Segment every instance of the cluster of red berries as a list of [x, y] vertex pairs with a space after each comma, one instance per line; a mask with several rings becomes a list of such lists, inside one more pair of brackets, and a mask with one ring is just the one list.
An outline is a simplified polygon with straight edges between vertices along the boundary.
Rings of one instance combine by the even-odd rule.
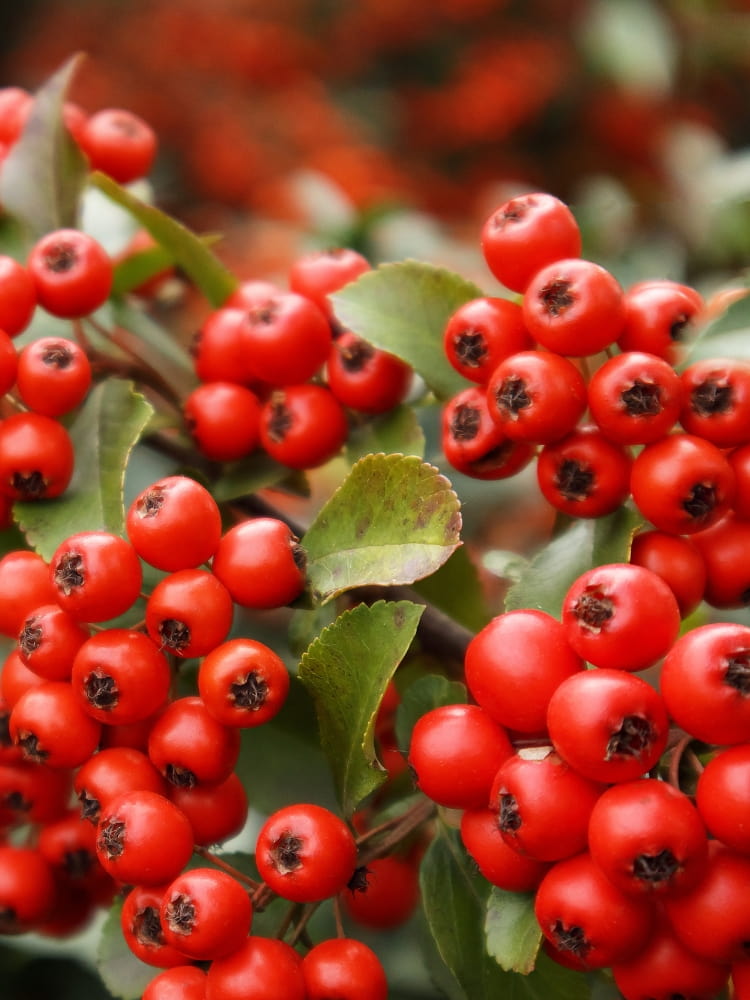
[[339, 453], [349, 434], [349, 413], [372, 416], [389, 411], [405, 399], [412, 381], [411, 367], [390, 353], [375, 348], [349, 330], [341, 329], [333, 314], [329, 295], [371, 268], [365, 257], [353, 250], [344, 248], [298, 256], [290, 270], [288, 292], [266, 281], [243, 282], [224, 304], [209, 316], [198, 333], [193, 346], [195, 370], [201, 384], [187, 397], [184, 406], [186, 421], [197, 447], [206, 457], [220, 462], [244, 458], [259, 447], [281, 465], [298, 470], [318, 467]]
[[[122, 911], [123, 935], [134, 954], [149, 965], [168, 970], [149, 987], [148, 998], [166, 997], [169, 983], [194, 983], [195, 997], [232, 999], [262, 988], [262, 996], [308, 1000], [331, 996], [337, 981], [363, 984], [361, 998], [380, 1000], [388, 993], [380, 962], [366, 945], [344, 937], [320, 943], [303, 957], [288, 942], [250, 935], [253, 909], [275, 894], [294, 903], [312, 903], [341, 894], [359, 871], [357, 841], [346, 822], [314, 803], [285, 807], [268, 818], [257, 836], [255, 857], [261, 884], [209, 865], [185, 870], [195, 851], [223, 842], [243, 828], [249, 804], [237, 771], [241, 728], [259, 726], [277, 715], [291, 685], [287, 666], [270, 647], [247, 637], [229, 638], [235, 607], [270, 610], [298, 598], [305, 584], [303, 552], [287, 525], [273, 518], [256, 517], [223, 529], [219, 508], [207, 489], [188, 477], [170, 476], [151, 485], [135, 498], [126, 512], [127, 538], [99, 530], [67, 537], [49, 560], [22, 549], [0, 560], [1, 631], [17, 640], [0, 673], [4, 736], [0, 753], [0, 819], [4, 836], [15, 834], [0, 850], [0, 926], [4, 932], [68, 933], [121, 890], [127, 889]], [[142, 623], [120, 624], [142, 596], [143, 562], [164, 573], [146, 598]], [[177, 665], [188, 658], [199, 659], [196, 695], [175, 696]], [[211, 962], [206, 975], [194, 963]]]
[[703, 297], [693, 288], [667, 279], [644, 280], [624, 291], [606, 268], [580, 257], [581, 236], [570, 209], [551, 195], [535, 193], [510, 200], [490, 216], [482, 231], [482, 251], [493, 274], [520, 299], [482, 297], [459, 307], [445, 326], [445, 354], [455, 369], [473, 383], [450, 400], [443, 409], [442, 440], [446, 460], [458, 471], [480, 479], [510, 477], [535, 459], [539, 490], [554, 508], [573, 517], [592, 518], [610, 514], [630, 499], [654, 530], [636, 543], [634, 559], [667, 572], [688, 591], [683, 611], [704, 599], [716, 607], [741, 607], [746, 601], [750, 578], [741, 553], [750, 537], [750, 365], [745, 361], [720, 357], [695, 361], [678, 371], [682, 342], [704, 313]]
[[[104, 108], [89, 115], [80, 105], [66, 100], [63, 109], [63, 124], [87, 159], [91, 170], [102, 171], [120, 183], [129, 183], [146, 177], [152, 168], [157, 152], [157, 135], [144, 119], [128, 110], [120, 108]], [[34, 109], [35, 96], [21, 87], [9, 86], [0, 89], [0, 166], [20, 138]]]
[[[461, 811], [460, 831], [466, 849], [487, 881], [506, 890], [534, 893], [534, 909], [549, 954], [561, 964], [582, 970], [610, 967], [625, 1000], [682, 996], [713, 998], [732, 977], [737, 990], [748, 988], [750, 971], [745, 944], [750, 930], [750, 903], [746, 890], [750, 876], [750, 742], [750, 627], [734, 623], [709, 623], [680, 634], [680, 611], [674, 594], [662, 578], [643, 566], [617, 563], [598, 566], [576, 578], [564, 597], [559, 620], [538, 609], [511, 610], [496, 617], [470, 641], [465, 658], [465, 680], [473, 702], [436, 708], [421, 717], [414, 728], [408, 759], [421, 789], [436, 802]], [[704, 769], [696, 759], [697, 788], [689, 793], [680, 789], [680, 760], [689, 742], [712, 744], [714, 752]], [[637, 674], [660, 663], [658, 685]]]

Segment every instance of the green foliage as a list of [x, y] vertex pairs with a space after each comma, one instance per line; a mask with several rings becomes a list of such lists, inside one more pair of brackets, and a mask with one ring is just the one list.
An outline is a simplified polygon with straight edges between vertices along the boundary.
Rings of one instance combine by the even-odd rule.
[[57, 229], [75, 227], [78, 221], [80, 200], [87, 174], [87, 162], [63, 123], [62, 110], [68, 89], [81, 61], [81, 55], [75, 55], [38, 91], [30, 115], [22, 134], [5, 159], [0, 177], [0, 202], [8, 213], [26, 229], [27, 239], [32, 242], [46, 233]]
[[376, 347], [386, 350], [412, 365], [439, 399], [448, 399], [467, 384], [450, 365], [442, 348], [443, 334], [446, 322], [459, 305], [483, 294], [478, 287], [455, 273], [420, 261], [409, 260], [397, 263], [385, 264], [364, 274], [331, 297], [336, 315], [340, 322]]
[[303, 656], [299, 668], [299, 678], [312, 695], [319, 724], [321, 744], [331, 767], [341, 807], [345, 815], [350, 816], [367, 796], [385, 781], [387, 774], [378, 761], [374, 746], [374, 726], [376, 713], [388, 683], [407, 650], [416, 632], [422, 608], [408, 602], [379, 602], [371, 606], [361, 604], [343, 613], [317, 637]]
[[706, 325], [690, 348], [680, 367], [683, 368], [697, 360], [718, 357], [750, 360], [750, 296], [746, 296], [731, 304], [719, 317]]
[[103, 530], [122, 535], [124, 531], [124, 503], [123, 499], [125, 472], [130, 454], [152, 416], [152, 407], [129, 381], [111, 378], [96, 385], [79, 411], [70, 429], [76, 461], [73, 479], [65, 494], [58, 499], [15, 503], [13, 514], [31, 546], [48, 560], [61, 542], [76, 531]]
[[307, 570], [309, 585], [314, 599], [324, 602], [354, 587], [376, 585], [385, 586], [411, 583], [433, 572], [447, 559], [460, 543], [461, 518], [458, 499], [447, 480], [432, 466], [414, 456], [371, 454], [357, 462], [344, 482], [328, 500], [304, 536], [303, 544], [308, 557]]

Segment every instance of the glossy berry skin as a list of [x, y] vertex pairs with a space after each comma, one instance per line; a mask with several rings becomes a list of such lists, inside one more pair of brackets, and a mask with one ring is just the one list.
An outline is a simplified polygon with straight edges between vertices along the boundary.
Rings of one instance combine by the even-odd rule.
[[100, 737], [100, 724], [83, 711], [70, 685], [64, 681], [45, 681], [40, 685], [30, 688], [18, 698], [11, 711], [8, 725], [12, 741], [23, 749], [24, 758], [55, 768], [74, 768], [85, 762], [96, 750]]
[[590, 413], [599, 428], [610, 440], [624, 444], [644, 444], [658, 440], [670, 431], [679, 418], [684, 393], [680, 377], [671, 365], [661, 357], [636, 350], [616, 355], [606, 361], [592, 375], [588, 388]]
[[490, 414], [486, 391], [482, 386], [474, 385], [459, 392], [444, 405], [441, 415], [441, 442], [444, 455], [449, 464], [457, 471], [474, 479], [489, 480], [508, 478], [516, 474], [532, 460], [535, 450], [532, 444], [508, 438], [502, 426], [494, 420]]
[[120, 923], [124, 939], [130, 950], [139, 960], [153, 967], [165, 969], [183, 966], [187, 960], [186, 956], [166, 940], [160, 917], [160, 909], [167, 884], [161, 885], [137, 885], [131, 888], [125, 897], [120, 913]]
[[486, 384], [494, 369], [503, 360], [513, 354], [532, 349], [535, 345], [524, 324], [520, 305], [508, 299], [493, 297], [481, 297], [469, 301], [458, 307], [448, 320], [443, 335], [443, 347], [447, 360], [459, 374], [475, 383]]
[[148, 740], [148, 755], [155, 767], [171, 783], [180, 787], [191, 788], [198, 784], [215, 784], [226, 780], [236, 765], [240, 747], [239, 730], [223, 726], [207, 710], [201, 699], [196, 696], [185, 696], [171, 702], [153, 723]]
[[89, 632], [56, 604], [44, 604], [37, 608], [26, 618], [21, 627], [18, 639], [18, 649], [22, 660], [28, 667], [40, 676], [48, 680], [66, 680], [70, 678], [74, 656], [89, 637]]
[[461, 817], [460, 834], [463, 845], [485, 879], [499, 888], [514, 892], [529, 892], [535, 890], [549, 867], [548, 863], [541, 862], [521, 854], [506, 842], [498, 825], [498, 811], [485, 807], [464, 811]]
[[687, 632], [676, 641], [663, 663], [660, 680], [662, 696], [667, 708], [675, 723], [698, 740], [720, 745], [746, 743], [750, 716], [750, 702], [748, 698], [750, 666], [750, 628], [738, 623], [725, 622], [702, 625]]
[[12, 390], [15, 385], [18, 367], [18, 352], [16, 346], [10, 336], [0, 326], [0, 392], [4, 395]]
[[587, 394], [584, 379], [572, 362], [557, 354], [549, 352], [526, 351], [509, 356], [495, 368], [487, 385], [488, 408], [491, 415], [508, 437], [514, 440], [543, 444], [559, 440], [572, 431], [585, 411], [587, 403]]
[[748, 778], [750, 774], [750, 744], [742, 743], [721, 750], [709, 760], [699, 777], [696, 789], [696, 802], [699, 813], [712, 835], [734, 851], [750, 855], [750, 800]]
[[142, 1000], [205, 1000], [207, 984], [207, 974], [195, 965], [178, 965], [173, 968], [164, 970], [152, 979], [147, 986], [142, 996]]
[[451, 808], [476, 808], [487, 804], [493, 779], [500, 765], [512, 752], [512, 746], [504, 729], [480, 705], [456, 704], [433, 708], [419, 718], [412, 731], [408, 760], [417, 785], [423, 793], [438, 804]]
[[102, 305], [109, 296], [113, 278], [113, 265], [104, 248], [94, 239], [81, 231], [73, 229], [60, 229], [48, 233], [39, 239], [30, 252], [27, 262], [27, 268], [34, 282], [38, 304], [52, 315], [63, 318], [79, 318], [89, 315]]
[[198, 688], [207, 710], [223, 725], [242, 728], [259, 726], [273, 718], [284, 705], [290, 686], [290, 676], [284, 661], [269, 647], [253, 639], [238, 637], [218, 645], [205, 656], [198, 669]]
[[297, 538], [286, 524], [278, 518], [258, 517], [242, 521], [227, 530], [221, 537], [211, 564], [212, 573], [228, 590], [234, 602], [243, 607], [258, 609], [268, 609], [285, 606], [301, 595], [305, 585], [305, 553]]
[[172, 672], [167, 658], [152, 639], [140, 631], [126, 628], [109, 628], [95, 633], [81, 645], [74, 658], [71, 673], [71, 686], [82, 708], [89, 716], [106, 725], [128, 724], [147, 719], [166, 704], [172, 680]]
[[481, 248], [487, 264], [494, 276], [507, 288], [517, 292], [523, 292], [534, 274], [543, 267], [562, 258], [576, 257], [581, 251], [581, 236], [575, 217], [564, 203], [550, 194], [535, 192], [518, 196], [500, 205], [485, 222], [481, 231]]
[[238, 307], [225, 306], [214, 310], [208, 316], [193, 340], [191, 347], [195, 372], [201, 382], [228, 382], [252, 386], [256, 380], [247, 367], [243, 328], [245, 320], [245, 311]]
[[[192, 829], [186, 816], [166, 797], [151, 791], [140, 790], [124, 793], [112, 799], [102, 811], [97, 828], [96, 852], [101, 865], [113, 878], [125, 884], [161, 885], [171, 882], [186, 865], [193, 851]], [[153, 836], [158, 829], [159, 837]]]
[[310, 299], [323, 311], [329, 320], [333, 318], [333, 310], [330, 295], [369, 270], [371, 266], [364, 256], [351, 248], [341, 247], [312, 252], [298, 257], [290, 265], [288, 278], [291, 291]]
[[139, 596], [142, 583], [142, 567], [136, 551], [126, 539], [107, 531], [83, 531], [70, 536], [59, 545], [50, 559], [49, 570], [57, 602], [75, 619], [86, 622], [103, 622], [114, 618], [128, 610]]
[[256, 843], [256, 862], [260, 876], [272, 890], [278, 893], [282, 898], [296, 902], [312, 902], [328, 898], [337, 894], [345, 887], [355, 870], [357, 851], [353, 835], [344, 821], [328, 810], [315, 804], [300, 803], [281, 808], [271, 815], [260, 829]]
[[704, 307], [702, 296], [690, 286], [666, 279], [640, 281], [626, 289], [624, 296], [625, 315], [623, 327], [618, 337], [618, 345], [623, 352], [639, 351], [659, 356], [674, 365], [679, 359], [684, 343], [690, 339], [691, 333], [696, 326]]
[[465, 670], [466, 682], [473, 697], [493, 719], [510, 730], [537, 735], [545, 730], [547, 707], [552, 694], [563, 680], [583, 669], [583, 661], [568, 643], [562, 625], [549, 614], [535, 609], [520, 609], [498, 615], [471, 639], [465, 655]]
[[709, 856], [704, 877], [690, 890], [677, 897], [665, 899], [666, 915], [676, 936], [693, 953], [709, 961], [727, 964], [742, 960], [747, 957], [745, 944], [750, 923], [750, 898], [745, 888], [750, 874], [750, 857], [734, 852], [719, 841], [709, 841]]
[[548, 730], [551, 741], [560, 756], [582, 775], [592, 780], [607, 783], [634, 780], [649, 771], [658, 761], [666, 746], [669, 729], [669, 718], [663, 701], [658, 692], [642, 678], [624, 671], [600, 668], [577, 673], [562, 682], [551, 697], [547, 714]]
[[44, 920], [52, 910], [55, 890], [52, 868], [37, 849], [3, 844], [0, 848], [0, 930], [3, 934], [17, 934], [32, 930]]
[[737, 517], [750, 521], [750, 444], [732, 449], [727, 456], [735, 477], [735, 491], [732, 508]]
[[332, 340], [330, 324], [322, 310], [310, 299], [292, 292], [278, 294], [255, 307], [245, 310], [242, 333], [245, 356], [245, 365], [251, 376], [267, 384], [278, 387], [303, 383], [312, 378], [328, 358]]
[[197, 567], [212, 557], [219, 543], [222, 530], [221, 514], [215, 500], [209, 491], [197, 481], [186, 476], [175, 475], [162, 478], [143, 490], [131, 501], [126, 514], [126, 529], [129, 540], [140, 557], [154, 567], [171, 572], [184, 569]]
[[414, 912], [420, 897], [418, 868], [411, 860], [393, 855], [372, 860], [368, 863], [356, 888], [349, 887], [340, 895], [345, 912], [360, 926], [383, 930], [395, 928], [406, 922]]
[[339, 937], [320, 941], [302, 959], [302, 969], [308, 1000], [387, 1000], [388, 985], [382, 963], [369, 946], [356, 939]]
[[568, 642], [582, 658], [599, 667], [635, 671], [646, 669], [666, 654], [677, 637], [680, 626], [680, 612], [674, 594], [660, 576], [643, 567], [626, 563], [611, 563], [594, 567], [577, 578], [565, 594], [562, 604], [562, 622]]
[[153, 129], [139, 116], [125, 109], [106, 108], [90, 114], [80, 132], [79, 142], [90, 163], [91, 169], [100, 170], [123, 185], [144, 177], [150, 172], [157, 150], [157, 137]]
[[303, 383], [275, 391], [263, 405], [260, 420], [260, 443], [271, 458], [289, 468], [302, 470], [319, 467], [337, 455], [348, 437], [348, 422], [343, 407], [327, 387], [312, 383]]
[[631, 492], [638, 509], [657, 529], [675, 534], [691, 534], [709, 527], [723, 517], [730, 508], [734, 492], [734, 475], [725, 455], [712, 443], [694, 435], [672, 434], [645, 447], [635, 458], [631, 478]]
[[308, 1000], [302, 970], [302, 958], [289, 944], [279, 939], [250, 935], [240, 947], [230, 955], [213, 961], [208, 969], [205, 1000]]
[[631, 543], [630, 562], [645, 567], [660, 576], [670, 587], [675, 596], [683, 619], [689, 615], [700, 603], [704, 595], [706, 583], [706, 565], [700, 550], [689, 537], [670, 534], [653, 529], [638, 532]]
[[750, 364], [736, 359], [712, 358], [697, 361], [685, 368], [681, 375], [684, 402], [680, 414], [680, 422], [687, 433], [706, 439], [721, 448], [735, 447], [746, 443], [750, 437]]
[[91, 365], [85, 352], [75, 341], [57, 337], [43, 337], [23, 347], [18, 356], [16, 387], [21, 398], [29, 409], [50, 417], [58, 417], [74, 409], [85, 399], [92, 381]]
[[705, 872], [708, 854], [708, 840], [702, 819], [688, 796], [664, 781], [648, 778], [614, 785], [604, 791], [594, 806], [589, 823], [589, 848], [592, 858], [610, 880], [626, 895], [650, 895], [661, 899], [679, 895], [697, 884]]
[[[729, 967], [699, 957], [678, 940], [666, 920], [661, 919], [643, 950], [629, 961], [615, 964], [612, 970], [616, 986], [625, 1000], [672, 1000], [677, 996], [694, 998], [698, 1000], [713, 1000], [727, 984]], [[738, 1000], [743, 994], [737, 993]]]
[[527, 329], [536, 342], [551, 351], [571, 357], [582, 357], [602, 352], [615, 341], [620, 333], [624, 322], [623, 290], [610, 272], [596, 263], [575, 257], [557, 261], [538, 271], [526, 287], [522, 304], [523, 317]]
[[31, 321], [37, 304], [35, 283], [27, 270], [20, 262], [7, 255], [0, 255], [0, 328], [12, 339], [25, 330]]
[[0, 493], [12, 499], [25, 501], [58, 497], [66, 490], [73, 476], [75, 460], [73, 445], [67, 430], [59, 421], [39, 413], [28, 411], [11, 414], [0, 421]]
[[326, 363], [326, 381], [329, 388], [342, 405], [358, 412], [373, 415], [385, 413], [399, 405], [405, 398], [411, 385], [413, 373], [411, 367], [395, 355], [376, 348], [350, 331], [343, 331], [332, 344]]
[[617, 510], [629, 496], [632, 459], [625, 447], [608, 439], [594, 425], [584, 425], [577, 428], [560, 440], [546, 445], [539, 452], [536, 465], [538, 485], [546, 500], [557, 510], [574, 517], [590, 518], [603, 516]]
[[537, 920], [545, 937], [562, 952], [569, 952], [588, 969], [602, 968], [635, 956], [648, 941], [654, 917], [651, 901], [645, 899], [625, 896], [606, 877], [595, 864], [588, 853], [584, 852], [556, 863], [545, 875], [537, 890], [534, 905]]
[[516, 753], [502, 763], [495, 777], [490, 794], [490, 806], [497, 811], [497, 824], [506, 843], [521, 854], [541, 862], [557, 861], [586, 850], [590, 815], [603, 789], [601, 784], [584, 778], [572, 769], [556, 753], [552, 752], [541, 758], [523, 756]]
[[220, 870], [205, 867], [192, 869], [180, 874], [165, 890], [160, 910], [160, 920], [165, 940], [188, 957], [197, 960], [208, 961], [230, 954], [242, 945], [249, 932], [252, 920], [253, 910], [247, 889], [232, 876]]
[[144, 752], [130, 747], [111, 747], [101, 749], [77, 770], [74, 779], [74, 791], [79, 802], [82, 817], [94, 824], [98, 823], [102, 808], [106, 808], [112, 799], [125, 792], [143, 790], [166, 794], [167, 784]]
[[192, 827], [194, 843], [203, 846], [219, 844], [241, 832], [247, 818], [248, 808], [248, 797], [242, 782], [236, 773], [232, 772], [223, 782], [207, 785], [196, 785], [191, 788], [185, 788], [169, 783], [166, 794], [186, 815]]
[[211, 381], [200, 385], [189, 393], [184, 402], [183, 411], [188, 430], [201, 453], [212, 461], [223, 462], [235, 461], [251, 453], [257, 446], [259, 439], [259, 424], [261, 413], [261, 404], [255, 393], [246, 386], [227, 381]]
[[55, 601], [55, 592], [49, 577], [49, 568], [47, 563], [38, 553], [23, 549], [9, 551], [0, 560], [0, 634], [16, 639], [27, 616], [38, 607]]
[[750, 569], [746, 557], [748, 544], [750, 540], [750, 519], [736, 516], [732, 510], [710, 527], [690, 536], [703, 561], [705, 572], [705, 581], [703, 595], [705, 602], [715, 608], [741, 608], [746, 607], [750, 590]]
[[146, 603], [145, 615], [148, 634], [157, 646], [181, 658], [204, 656], [225, 639], [232, 625], [234, 606], [228, 590], [214, 574], [207, 570], [195, 568], [179, 570], [162, 578], [153, 589]]

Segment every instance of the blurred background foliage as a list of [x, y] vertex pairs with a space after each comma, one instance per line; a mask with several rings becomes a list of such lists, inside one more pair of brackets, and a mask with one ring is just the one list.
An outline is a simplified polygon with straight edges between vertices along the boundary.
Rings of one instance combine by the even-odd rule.
[[[0, 6], [0, 85], [36, 89], [76, 51], [87, 54], [70, 96], [87, 111], [122, 106], [145, 117], [159, 135], [160, 151], [151, 180], [155, 202], [199, 232], [222, 234], [214, 249], [241, 279], [267, 278], [285, 285], [289, 264], [302, 252], [328, 245], [353, 245], [376, 263], [412, 256], [457, 270], [489, 293], [504, 293], [489, 274], [478, 245], [480, 226], [497, 204], [521, 190], [548, 190], [570, 203], [585, 233], [584, 254], [610, 268], [625, 285], [643, 278], [666, 277], [692, 282], [705, 294], [745, 280], [750, 251], [750, 0], [210, 0], [28, 0]], [[32, 938], [0, 948], [2, 1000], [109, 995], [86, 963], [96, 948], [96, 928], [70, 943]], [[526, 550], [549, 528], [549, 511], [525, 503], [483, 523], [482, 548]], [[412, 926], [382, 944], [401, 974], [399, 997], [434, 996], [415, 962]], [[197, 329], [210, 307], [186, 289], [178, 302], [164, 302], [165, 319], [182, 332]], [[477, 486], [456, 476], [459, 495], [474, 498]], [[482, 504], [489, 509], [494, 493], [482, 482]]]

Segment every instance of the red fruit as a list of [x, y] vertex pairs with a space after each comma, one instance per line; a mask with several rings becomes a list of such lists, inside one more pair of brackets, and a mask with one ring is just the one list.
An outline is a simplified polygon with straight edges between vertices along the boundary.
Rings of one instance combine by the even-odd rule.
[[234, 606], [230, 593], [217, 576], [209, 571], [195, 568], [178, 570], [161, 579], [153, 589], [146, 603], [146, 628], [152, 640], [159, 648], [182, 658], [204, 656], [225, 639], [232, 625]]
[[494, 369], [501, 361], [513, 354], [533, 349], [534, 343], [525, 327], [520, 306], [509, 299], [488, 297], [482, 297], [469, 301], [458, 307], [448, 320], [443, 335], [443, 348], [449, 362], [461, 375], [473, 382], [485, 385]]
[[269, 517], [258, 517], [245, 520], [228, 529], [221, 538], [211, 564], [212, 573], [228, 590], [234, 602], [244, 607], [259, 609], [271, 609], [289, 604], [301, 595], [305, 585], [305, 553], [298, 539], [283, 521]]
[[0, 328], [12, 339], [25, 330], [31, 321], [37, 304], [36, 287], [28, 270], [20, 263], [10, 256], [0, 254]]
[[77, 620], [87, 622], [103, 622], [114, 618], [128, 610], [139, 596], [142, 582], [142, 567], [136, 551], [128, 541], [115, 534], [104, 531], [84, 531], [70, 536], [58, 546], [50, 560], [49, 571], [57, 603]]
[[16, 384], [19, 395], [29, 409], [50, 417], [59, 417], [78, 406], [86, 398], [92, 379], [91, 365], [85, 352], [75, 341], [58, 337], [44, 337], [30, 343], [21, 349], [18, 358]]
[[240, 747], [240, 737], [237, 729], [224, 726], [209, 713], [201, 699], [195, 696], [186, 696], [170, 702], [151, 727], [148, 742], [148, 755], [155, 767], [174, 785], [189, 788], [199, 784], [215, 784], [226, 780], [236, 765]]
[[38, 303], [50, 314], [63, 318], [77, 318], [87, 316], [101, 306], [109, 296], [113, 278], [113, 265], [106, 251], [95, 239], [76, 229], [60, 229], [48, 233], [39, 239], [30, 252], [27, 263], [27, 268], [34, 282]]
[[13, 414], [0, 420], [0, 493], [14, 500], [30, 501], [38, 499], [50, 499], [61, 495], [67, 488], [73, 475], [75, 458], [73, 446], [68, 431], [59, 421], [39, 413], [28, 411]]
[[329, 319], [333, 319], [333, 310], [330, 299], [330, 295], [369, 270], [370, 265], [366, 258], [353, 249], [341, 247], [308, 253], [296, 258], [292, 263], [289, 270], [289, 284], [291, 291], [311, 299], [325, 314]]
[[178, 965], [162, 972], [149, 982], [142, 996], [142, 1000], [205, 1000], [207, 985], [207, 977], [205, 972], [193, 965]]
[[406, 922], [413, 913], [418, 903], [420, 893], [417, 867], [411, 861], [395, 856], [388, 856], [370, 861], [364, 869], [357, 869], [353, 883], [341, 896], [344, 907], [349, 916], [361, 926], [378, 929], [392, 929]]
[[349, 331], [343, 331], [331, 345], [326, 366], [326, 381], [330, 389], [342, 405], [362, 413], [373, 415], [387, 412], [401, 403], [407, 394], [412, 381], [412, 369], [408, 364], [392, 354], [376, 348]]
[[179, 875], [164, 891], [160, 912], [160, 922], [165, 940], [188, 957], [197, 960], [208, 961], [228, 955], [240, 948], [249, 933], [253, 912], [248, 890], [232, 876], [220, 870], [205, 868], [194, 868]]
[[362, 942], [354, 939], [339, 937], [322, 941], [313, 947], [302, 959], [302, 969], [308, 1000], [387, 1000], [388, 985], [382, 964], [373, 950]]
[[229, 956], [214, 960], [208, 969], [205, 1000], [309, 1000], [302, 971], [302, 960], [299, 954], [287, 943], [279, 939], [250, 935], [241, 946]]
[[202, 384], [187, 395], [183, 407], [184, 417], [189, 431], [201, 453], [211, 460], [221, 462], [233, 461], [250, 454], [257, 446], [259, 439], [259, 424], [261, 413], [261, 404], [254, 392], [245, 386], [228, 381], [211, 381]]
[[116, 108], [105, 108], [89, 116], [80, 130], [78, 141], [90, 161], [91, 169], [103, 171], [122, 185], [144, 177], [149, 173], [156, 155], [157, 147], [156, 133], [142, 118], [127, 110]]
[[264, 644], [248, 638], [236, 638], [223, 643], [209, 652], [200, 664], [198, 672], [198, 689], [208, 712], [225, 726], [240, 727], [253, 727], [261, 725], [275, 716], [284, 704], [290, 687], [289, 671], [280, 657]]
[[348, 425], [344, 409], [330, 390], [326, 386], [310, 383], [289, 386], [274, 391], [263, 406], [260, 421], [260, 442], [270, 457], [281, 464], [293, 469], [311, 469], [321, 466], [337, 455], [348, 437]]

